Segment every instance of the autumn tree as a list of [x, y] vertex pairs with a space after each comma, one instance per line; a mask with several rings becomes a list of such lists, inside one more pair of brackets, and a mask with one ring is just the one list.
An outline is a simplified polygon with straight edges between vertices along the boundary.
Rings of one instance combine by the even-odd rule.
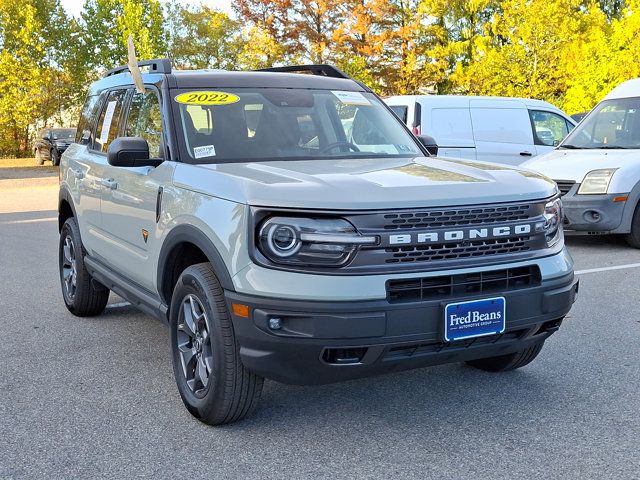
[[81, 48], [84, 63], [94, 69], [108, 69], [126, 63], [127, 55], [127, 39], [129, 35], [133, 36], [137, 54], [139, 58], [157, 58], [165, 55], [167, 50], [167, 34], [164, 24], [165, 20], [162, 7], [159, 0], [86, 0], [80, 22], [83, 34], [78, 40]]

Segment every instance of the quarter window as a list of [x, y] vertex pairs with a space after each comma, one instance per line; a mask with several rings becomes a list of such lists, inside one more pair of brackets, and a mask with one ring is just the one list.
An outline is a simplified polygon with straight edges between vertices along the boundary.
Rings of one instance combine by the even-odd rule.
[[93, 143], [93, 149], [101, 152], [106, 153], [111, 142], [117, 137], [120, 130], [120, 120], [125, 97], [126, 95], [126, 90], [115, 90], [108, 93], [106, 101], [101, 113], [95, 135], [95, 139]]
[[[161, 158], [162, 132], [162, 119], [159, 99], [155, 91], [148, 90], [143, 94], [136, 92], [132, 98], [127, 123], [126, 132], [126, 136], [141, 137], [145, 139], [149, 145], [149, 153], [151, 158]], [[198, 111], [188, 112], [191, 118], [196, 117], [198, 124], [195, 131], [207, 131], [207, 112]], [[196, 111], [200, 108], [196, 106], [188, 106]]]
[[82, 110], [78, 124], [75, 138], [75, 142], [81, 144], [85, 145], [93, 143], [93, 129], [96, 123], [96, 118], [98, 114], [101, 96], [95, 95], [88, 97]]

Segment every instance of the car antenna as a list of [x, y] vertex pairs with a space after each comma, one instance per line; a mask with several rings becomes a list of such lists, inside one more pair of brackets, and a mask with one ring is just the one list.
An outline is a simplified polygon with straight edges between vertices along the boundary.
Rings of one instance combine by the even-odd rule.
[[135, 52], [135, 48], [132, 35], [130, 34], [128, 38], [128, 62], [127, 64], [133, 78], [134, 83], [136, 87], [137, 92], [143, 94], [145, 93], [144, 83], [142, 77]]

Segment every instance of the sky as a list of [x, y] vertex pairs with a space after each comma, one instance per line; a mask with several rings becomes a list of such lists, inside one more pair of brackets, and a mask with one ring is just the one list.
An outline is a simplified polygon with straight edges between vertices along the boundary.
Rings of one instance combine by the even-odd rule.
[[[177, 0], [181, 3], [186, 4], [191, 4], [198, 3], [205, 4], [211, 7], [215, 7], [233, 15], [231, 7], [231, 0], [199, 0], [192, 1], [186, 0]], [[62, 5], [68, 13], [76, 16], [79, 15], [85, 0], [61, 0]], [[164, 1], [172, 1], [170, 0], [161, 0]]]

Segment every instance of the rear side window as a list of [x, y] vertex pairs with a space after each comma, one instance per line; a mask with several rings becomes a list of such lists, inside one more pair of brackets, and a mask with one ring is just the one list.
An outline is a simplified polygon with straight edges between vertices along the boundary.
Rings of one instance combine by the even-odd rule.
[[100, 102], [100, 96], [95, 95], [88, 97], [82, 109], [76, 132], [75, 141], [77, 143], [85, 145], [93, 143], [93, 129], [96, 123]]
[[533, 126], [535, 143], [539, 145], [556, 146], [563, 140], [570, 131], [567, 123], [565, 119], [559, 115], [555, 113], [543, 111], [530, 110], [531, 122]]
[[434, 137], [439, 145], [444, 146], [465, 146], [473, 141], [473, 132], [471, 123], [471, 119], [468, 108], [449, 109], [445, 108], [437, 108], [432, 110], [431, 129], [428, 133]]
[[[151, 90], [147, 90], [144, 94], [135, 93], [132, 98], [127, 123], [126, 132], [126, 136], [141, 137], [145, 139], [149, 145], [149, 154], [151, 158], [158, 158], [162, 157], [162, 119], [159, 99], [155, 91]], [[206, 129], [206, 124], [204, 119], [198, 117], [198, 126], [201, 129]]]
[[408, 106], [396, 105], [390, 105], [390, 109], [400, 118], [402, 122], [406, 124], [408, 119]]
[[502, 143], [526, 144], [533, 145], [533, 135], [528, 110], [524, 108], [519, 109], [503, 108], [471, 108], [471, 114], [475, 141]]
[[120, 123], [121, 115], [127, 90], [115, 90], [108, 93], [106, 101], [99, 118], [95, 135], [96, 137], [93, 143], [93, 149], [100, 152], [106, 153], [109, 145], [118, 135], [120, 128]]

